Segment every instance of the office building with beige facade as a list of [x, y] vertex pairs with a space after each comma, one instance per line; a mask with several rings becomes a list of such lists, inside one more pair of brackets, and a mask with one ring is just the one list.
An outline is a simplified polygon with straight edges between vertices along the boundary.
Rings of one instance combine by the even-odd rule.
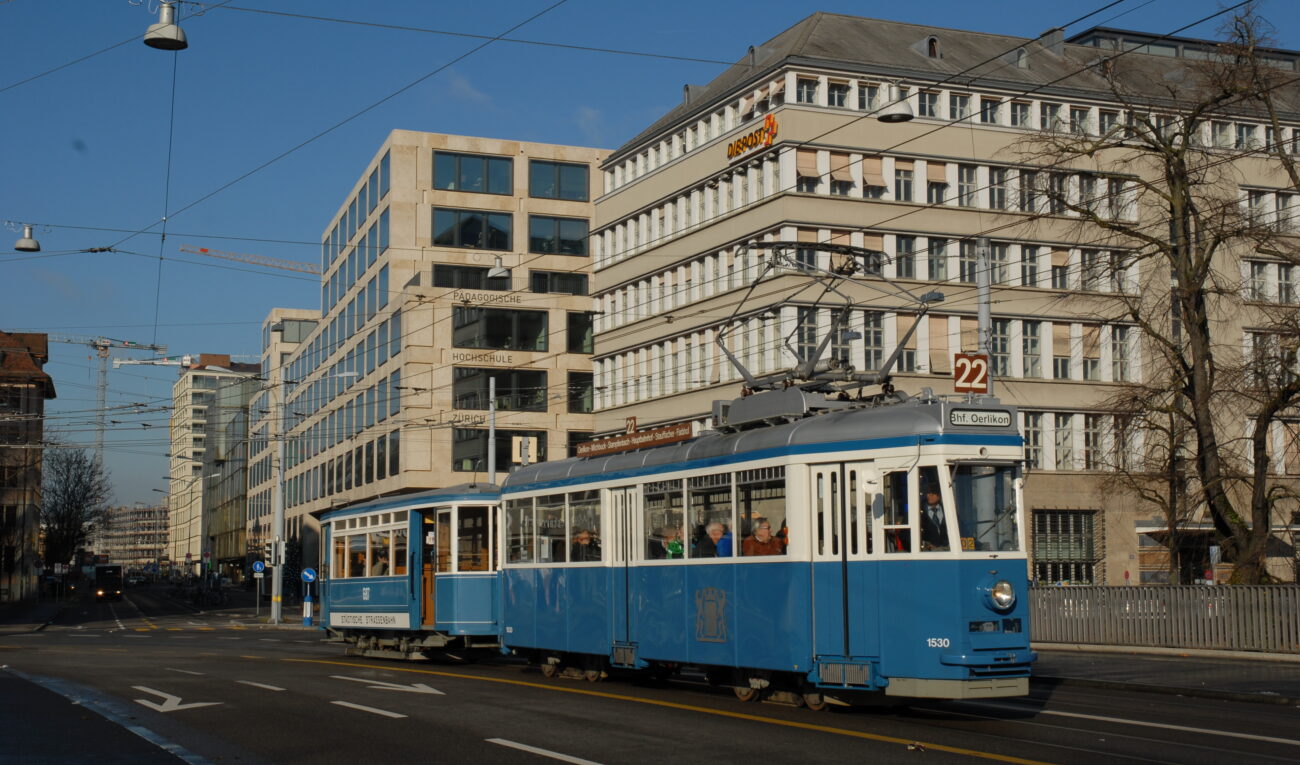
[[[376, 497], [489, 479], [489, 391], [495, 387], [496, 420], [495, 461], [499, 481], [514, 465], [566, 456], [592, 433], [592, 300], [589, 294], [591, 201], [603, 191], [597, 166], [606, 154], [596, 149], [398, 130], [389, 135], [327, 226], [323, 240], [321, 319], [283, 361], [284, 382], [259, 399], [259, 409], [284, 412], [286, 539], [316, 537], [311, 513]], [[304, 545], [304, 561], [314, 561], [316, 553]], [[258, 480], [276, 478], [256, 467]]]
[[[595, 378], [598, 435], [622, 431], [632, 417], [640, 429], [682, 422], [708, 429], [712, 402], [741, 395], [741, 377], [718, 348], [718, 335], [755, 376], [789, 369], [831, 332], [830, 354], [861, 370], [875, 370], [899, 348], [893, 383], [903, 392], [953, 394], [954, 353], [978, 350], [977, 269], [985, 236], [993, 296], [989, 344], [995, 396], [1019, 407], [1029, 472], [1025, 487], [1034, 578], [1042, 582], [1101, 584], [1164, 580], [1160, 513], [1107, 487], [1104, 454], [1114, 450], [1120, 424], [1105, 404], [1123, 384], [1140, 381], [1150, 358], [1135, 321], [1116, 312], [1114, 297], [1140, 289], [1151, 261], [1134, 262], [1054, 199], [1099, 198], [1111, 220], [1133, 222], [1140, 215], [1132, 182], [1049, 167], [1032, 157], [1032, 137], [1057, 132], [1099, 137], [1130, 119], [1094, 66], [1104, 51], [1126, 50], [1155, 80], [1208, 57], [1212, 44], [1095, 29], [1066, 41], [1059, 30], [1035, 40], [817, 13], [758, 46], [707, 85], [685, 87], [682, 103], [606, 158], [591, 243], [597, 304]], [[1245, 302], [1296, 303], [1295, 273], [1275, 257], [1236, 253], [1251, 293]], [[850, 245], [882, 253], [880, 277], [848, 279], [837, 296], [811, 280], [800, 265], [832, 271], [839, 265], [822, 243]], [[1205, 147], [1300, 139], [1300, 114], [1286, 114], [1284, 135], [1267, 134], [1258, 114], [1203, 126]], [[1243, 204], [1285, 212], [1293, 198], [1280, 174], [1244, 159], [1238, 181]], [[1209, 519], [1201, 515], [1184, 524], [1187, 557], [1199, 568], [1211, 566]], [[1273, 430], [1275, 473], [1300, 471], [1292, 424]], [[1250, 340], [1251, 312], [1216, 316], [1218, 337], [1237, 348]], [[1279, 511], [1275, 574], [1292, 578], [1286, 519]], [[880, 120], [893, 109], [896, 92], [915, 118], [905, 121]], [[1296, 70], [1298, 54], [1272, 50], [1274, 66]], [[941, 292], [908, 338], [928, 292]], [[845, 298], [851, 305], [846, 325], [835, 325]], [[785, 258], [772, 269], [774, 249]]]

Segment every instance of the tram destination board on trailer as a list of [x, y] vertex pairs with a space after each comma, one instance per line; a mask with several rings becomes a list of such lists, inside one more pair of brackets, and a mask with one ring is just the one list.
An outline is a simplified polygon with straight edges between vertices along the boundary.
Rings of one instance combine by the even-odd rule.
[[990, 397], [882, 396], [865, 401], [844, 401], [790, 387], [719, 405], [714, 419], [720, 429], [683, 443], [594, 458], [541, 463], [515, 471], [503, 484], [501, 640], [504, 648], [538, 663], [547, 676], [565, 672], [598, 679], [612, 668], [639, 669], [664, 677], [687, 667], [702, 669], [714, 683], [732, 686], [743, 700], [775, 694], [816, 707], [878, 695], [941, 698], [979, 698], [1027, 694], [1031, 661], [1021, 494], [1022, 443], [1013, 409]]

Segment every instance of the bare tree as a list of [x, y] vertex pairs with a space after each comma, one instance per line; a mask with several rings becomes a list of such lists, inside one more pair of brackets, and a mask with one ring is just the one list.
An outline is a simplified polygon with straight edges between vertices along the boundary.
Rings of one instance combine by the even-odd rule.
[[[1275, 479], [1269, 445], [1276, 424], [1300, 405], [1300, 378], [1295, 373], [1296, 305], [1263, 305], [1242, 273], [1243, 256], [1261, 253], [1268, 262], [1300, 263], [1289, 221], [1259, 208], [1239, 183], [1247, 165], [1253, 178], [1272, 178], [1277, 187], [1296, 189], [1299, 177], [1290, 148], [1282, 145], [1281, 114], [1295, 121], [1300, 112], [1300, 89], [1260, 54], [1263, 21], [1251, 11], [1233, 19], [1225, 30], [1229, 38], [1204, 60], [1128, 55], [1100, 50], [1085, 77], [1108, 92], [1118, 107], [1114, 119], [1094, 128], [1070, 123], [1026, 139], [1020, 147], [1024, 160], [1053, 169], [1038, 174], [1047, 209], [1076, 220], [1082, 239], [1124, 254], [1105, 258], [1094, 267], [1113, 283], [1129, 285], [1100, 300], [1099, 318], [1133, 324], [1142, 332], [1142, 382], [1123, 389], [1107, 403], [1131, 432], [1141, 434], [1142, 450], [1120, 449], [1130, 465], [1116, 477], [1141, 499], [1160, 506], [1172, 530], [1199, 504], [1212, 522], [1226, 560], [1234, 564], [1233, 582], [1267, 582], [1266, 557], [1277, 503], [1295, 496]], [[1191, 460], [1191, 475], [1182, 469], [1184, 453]], [[1241, 327], [1252, 345], [1243, 350]], [[1249, 132], [1271, 124], [1262, 136]], [[1257, 127], [1236, 128], [1245, 119]]]
[[71, 562], [77, 551], [82, 548], [97, 526], [107, 519], [107, 507], [112, 495], [111, 484], [101, 464], [87, 450], [55, 447], [47, 450], [44, 457], [43, 492], [43, 504], [41, 510], [41, 523], [44, 539], [44, 555], [47, 564]]

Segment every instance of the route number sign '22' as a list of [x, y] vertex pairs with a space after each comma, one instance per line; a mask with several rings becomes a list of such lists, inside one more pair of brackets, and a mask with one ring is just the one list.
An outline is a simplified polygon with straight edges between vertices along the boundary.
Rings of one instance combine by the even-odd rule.
[[953, 363], [954, 391], [958, 393], [972, 393], [983, 394], [988, 392], [989, 374], [989, 361], [987, 355], [978, 354], [955, 353]]

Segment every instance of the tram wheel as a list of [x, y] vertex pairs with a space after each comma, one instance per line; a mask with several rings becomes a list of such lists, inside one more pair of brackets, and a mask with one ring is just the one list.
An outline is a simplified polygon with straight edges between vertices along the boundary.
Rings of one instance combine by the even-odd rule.
[[583, 676], [586, 681], [594, 683], [599, 682], [602, 678], [602, 671], [598, 669], [589, 669], [584, 671]]
[[804, 693], [802, 696], [803, 701], [807, 708], [813, 711], [822, 711], [828, 708], [829, 704], [821, 693]]
[[741, 702], [751, 702], [756, 700], [759, 696], [759, 690], [751, 687], [743, 686], [734, 686], [733, 689], [736, 696]]
[[558, 665], [554, 663], [546, 662], [541, 664], [540, 668], [541, 670], [541, 674], [546, 678], [554, 678], [558, 673]]

